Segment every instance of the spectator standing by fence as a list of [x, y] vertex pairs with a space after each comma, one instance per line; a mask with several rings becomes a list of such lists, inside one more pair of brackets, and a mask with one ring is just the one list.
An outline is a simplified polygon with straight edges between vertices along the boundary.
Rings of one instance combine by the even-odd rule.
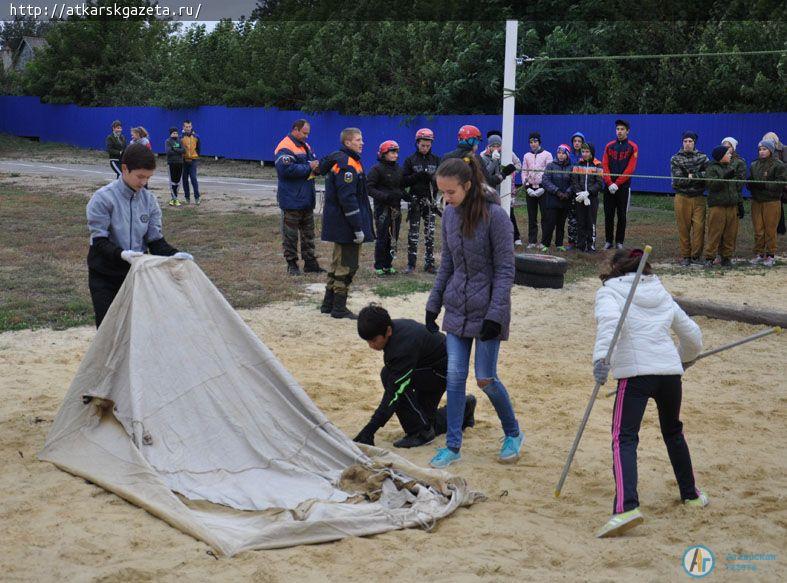
[[552, 153], [542, 148], [541, 136], [540, 132], [531, 132], [529, 136], [530, 151], [523, 156], [522, 184], [527, 196], [528, 230], [528, 248], [538, 248], [538, 220], [539, 212], [541, 217], [542, 234], [544, 230], [545, 214], [545, 191], [542, 186], [543, 172], [547, 165], [553, 161]]
[[697, 134], [692, 131], [683, 132], [682, 149], [672, 156], [670, 163], [673, 189], [675, 189], [675, 200], [674, 205], [680, 243], [680, 250], [682, 258], [681, 265], [685, 267], [690, 266], [692, 261], [699, 261], [703, 249], [706, 211], [706, 201], [704, 195], [706, 185], [705, 174], [709, 161], [705, 154], [696, 150]]
[[[638, 146], [628, 138], [630, 131], [630, 125], [628, 121], [619, 118], [615, 123], [616, 139], [607, 143], [604, 150], [602, 162], [604, 173], [605, 190], [604, 199], [605, 225], [605, 249], [610, 249], [614, 247], [623, 248], [624, 242], [631, 183], [630, 175], [635, 172], [638, 160]], [[617, 229], [614, 223], [617, 214]]]
[[787, 191], [787, 167], [773, 155], [776, 150], [775, 143], [770, 140], [762, 140], [758, 146], [758, 159], [751, 164], [749, 189], [752, 195], [752, 220], [755, 233], [755, 242], [754, 249], [756, 256], [751, 260], [751, 264], [761, 264], [767, 267], [775, 266], [776, 238], [781, 206], [781, 199]]
[[184, 120], [182, 128], [181, 142], [184, 148], [183, 180], [184, 194], [187, 204], [190, 204], [190, 193], [189, 180], [193, 186], [194, 192], [195, 205], [200, 205], [200, 195], [197, 174], [199, 157], [201, 153], [201, 140], [194, 130], [191, 120]]
[[183, 170], [183, 147], [179, 139], [178, 129], [172, 126], [169, 130], [169, 136], [165, 143], [165, 148], [170, 180], [171, 198], [169, 202], [169, 206], [181, 206], [178, 196], [178, 190]]
[[109, 156], [110, 166], [116, 175], [116, 180], [121, 174], [120, 161], [122, 154], [126, 147], [126, 139], [122, 132], [122, 125], [119, 120], [115, 120], [112, 124], [112, 132], [106, 137], [106, 149]]

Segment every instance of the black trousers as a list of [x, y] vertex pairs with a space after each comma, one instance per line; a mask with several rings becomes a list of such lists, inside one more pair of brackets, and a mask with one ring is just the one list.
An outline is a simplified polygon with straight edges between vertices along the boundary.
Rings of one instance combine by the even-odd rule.
[[544, 212], [544, 219], [542, 227], [542, 244], [548, 248], [551, 244], [553, 232], [555, 233], [555, 246], [563, 246], [566, 219], [568, 214], [568, 208], [561, 209], [546, 209]]
[[94, 310], [96, 325], [97, 329], [103, 320], [113, 301], [121, 287], [125, 279], [125, 275], [111, 276], [89, 269], [88, 283]]
[[168, 164], [170, 180], [170, 186], [172, 198], [177, 199], [178, 194], [178, 190], [183, 173], [183, 163], [171, 163]]
[[579, 250], [586, 251], [594, 250], [595, 224], [599, 203], [598, 196], [591, 196], [589, 200], [591, 204], [577, 203], [576, 208], [577, 230], [577, 239], [576, 243]]
[[[605, 240], [609, 243], [624, 243], [625, 236], [627, 212], [630, 192], [630, 185], [620, 187], [613, 195], [605, 188], [604, 193], [605, 231]], [[617, 214], [617, 229], [615, 229], [615, 217]]]
[[[446, 375], [429, 368], [413, 370], [412, 381], [397, 401], [395, 413], [406, 435], [414, 434], [433, 426], [436, 435], [445, 434], [447, 430], [447, 415], [445, 406], [437, 409], [446, 389]], [[384, 387], [393, 381], [389, 369], [383, 367], [381, 371], [381, 380]], [[475, 398], [469, 394], [466, 398], [465, 415], [465, 422], [470, 414], [470, 404]]]
[[513, 225], [514, 235], [514, 242], [519, 241], [521, 237], [516, 218], [514, 210], [513, 199], [510, 209], [510, 218]]
[[110, 166], [112, 170], [116, 173], [116, 178], [119, 178], [122, 172], [121, 171], [121, 167], [120, 160], [118, 159], [110, 159]]
[[538, 197], [533, 197], [527, 196], [527, 203], [528, 225], [528, 243], [535, 244], [538, 242], [538, 216], [540, 211], [541, 219], [541, 229], [543, 234], [544, 228], [545, 217], [544, 200], [544, 196]]
[[613, 411], [612, 436], [613, 468], [616, 492], [613, 505], [613, 513], [627, 512], [639, 506], [637, 491], [637, 457], [638, 435], [642, 419], [649, 399], [653, 397], [657, 406], [661, 431], [679, 488], [682, 500], [698, 498], [689, 450], [682, 431], [683, 425], [679, 418], [682, 394], [681, 375], [646, 375], [619, 380], [617, 394]]

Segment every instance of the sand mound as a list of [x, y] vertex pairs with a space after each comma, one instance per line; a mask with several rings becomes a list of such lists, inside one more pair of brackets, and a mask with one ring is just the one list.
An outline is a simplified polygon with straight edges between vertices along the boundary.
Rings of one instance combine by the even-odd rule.
[[[494, 461], [502, 433], [492, 407], [471, 380], [469, 387], [479, 396], [478, 423], [467, 433], [462, 462], [455, 469], [489, 500], [458, 512], [431, 532], [411, 530], [323, 545], [242, 554], [231, 560], [216, 561], [205, 546], [102, 489], [34, 459], [94, 331], [88, 328], [15, 332], [0, 335], [0, 375], [3, 399], [0, 409], [2, 460], [0, 517], [6, 543], [0, 563], [4, 580], [155, 581], [163, 580], [290, 581], [434, 580], [438, 581], [615, 580], [686, 580], [680, 560], [687, 546], [703, 543], [717, 554], [716, 579], [737, 580], [742, 575], [725, 569], [729, 554], [776, 554], [776, 561], [757, 561], [756, 581], [785, 580], [785, 436], [784, 362], [787, 358], [786, 338], [773, 336], [704, 360], [685, 375], [683, 419], [699, 485], [711, 496], [711, 507], [688, 514], [681, 505], [652, 405], [646, 415], [640, 440], [640, 499], [647, 522], [623, 540], [597, 540], [591, 536], [611, 512], [613, 486], [609, 440], [612, 399], [598, 401], [561, 499], [554, 499], [553, 490], [592, 386], [590, 352], [594, 336], [593, 297], [598, 281], [585, 280], [560, 291], [516, 288], [511, 339], [501, 350], [499, 373], [510, 392], [527, 437], [524, 454], [517, 466], [502, 466]], [[353, 322], [333, 320], [316, 312], [318, 298], [311, 294], [300, 301], [241, 313], [243, 317], [300, 381], [312, 398], [340, 428], [352, 435], [364, 424], [379, 399], [380, 357], [357, 338]], [[783, 269], [762, 275], [728, 274], [719, 278], [671, 276], [664, 280], [671, 291], [693, 297], [785, 309]], [[699, 319], [707, 349], [759, 331], [756, 326]], [[425, 294], [383, 301], [395, 317], [422, 318]], [[378, 433], [377, 444], [387, 448], [401, 433], [395, 420]], [[434, 451], [431, 446], [402, 452], [409, 460], [425, 466]], [[356, 309], [374, 296], [357, 294], [349, 302]]]

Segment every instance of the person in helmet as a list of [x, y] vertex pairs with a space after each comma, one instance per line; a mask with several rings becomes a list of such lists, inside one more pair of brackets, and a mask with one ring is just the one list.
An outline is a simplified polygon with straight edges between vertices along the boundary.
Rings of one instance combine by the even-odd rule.
[[504, 166], [499, 174], [491, 174], [486, 168], [484, 163], [481, 159], [477, 152], [481, 139], [481, 132], [476, 126], [470, 125], [465, 125], [460, 127], [458, 134], [458, 141], [457, 148], [447, 153], [442, 157], [441, 162], [453, 158], [466, 158], [469, 156], [474, 156], [482, 170], [486, 181], [492, 188], [497, 188], [505, 178], [516, 170], [515, 164], [509, 164]]
[[374, 269], [378, 276], [391, 275], [397, 273], [393, 266], [401, 223], [401, 201], [404, 195], [402, 168], [398, 165], [399, 147], [398, 143], [392, 140], [386, 140], [379, 146], [377, 155], [379, 162], [373, 166], [368, 175], [369, 194], [374, 201], [374, 211], [375, 223], [378, 236], [376, 241]]
[[408, 260], [407, 273], [413, 272], [416, 267], [418, 251], [420, 223], [422, 218], [424, 223], [424, 240], [425, 244], [424, 261], [424, 271], [428, 273], [435, 273], [434, 248], [435, 213], [436, 205], [436, 185], [434, 181], [434, 174], [440, 161], [439, 157], [432, 152], [432, 146], [434, 139], [434, 134], [430, 128], [421, 128], [416, 133], [416, 151], [405, 160], [403, 166], [403, 187], [409, 188], [408, 231]]

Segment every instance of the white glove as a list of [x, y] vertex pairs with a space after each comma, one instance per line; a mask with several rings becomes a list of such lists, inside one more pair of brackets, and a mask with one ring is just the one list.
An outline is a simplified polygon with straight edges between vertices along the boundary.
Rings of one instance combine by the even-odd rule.
[[615, 194], [617, 191], [619, 187], [614, 183], [612, 183], [608, 188], [608, 189], [611, 194]]
[[189, 260], [193, 261], [194, 259], [192, 255], [188, 253], [184, 252], [176, 252], [172, 257], [179, 260]]
[[528, 196], [532, 197], [536, 197], [534, 189], [530, 188], [527, 188], [527, 192]]
[[540, 197], [545, 193], [544, 188], [540, 187], [534, 191], [534, 196], [536, 197]]
[[123, 250], [121, 253], [121, 258], [130, 264], [134, 258], [139, 257], [144, 254], [141, 252], [130, 250]]
[[496, 151], [492, 151], [491, 156], [492, 159], [495, 160], [500, 160], [501, 158], [501, 154], [499, 150], [494, 150]]
[[584, 205], [586, 206], [590, 206], [591, 203], [588, 197], [585, 197], [583, 200]]
[[363, 243], [365, 237], [363, 231], [357, 231], [354, 233], [355, 237], [354, 242], [355, 244], [359, 244]]
[[580, 192], [576, 193], [575, 200], [577, 202], [583, 202], [586, 194], [583, 190], [583, 192]]

